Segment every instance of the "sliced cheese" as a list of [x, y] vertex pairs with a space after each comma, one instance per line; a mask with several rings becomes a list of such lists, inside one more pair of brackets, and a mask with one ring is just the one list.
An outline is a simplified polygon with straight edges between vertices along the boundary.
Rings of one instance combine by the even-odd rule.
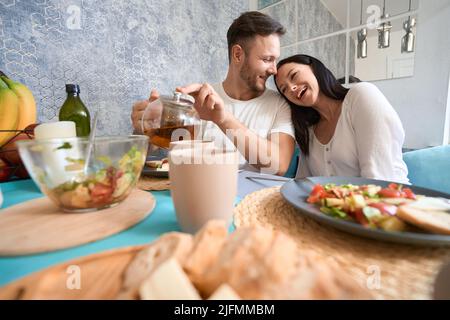
[[209, 300], [242, 300], [239, 296], [230, 286], [226, 284], [222, 284], [208, 299]]
[[144, 281], [140, 288], [140, 297], [144, 300], [201, 300], [200, 296], [179, 264], [176, 259], [172, 258], [160, 265], [152, 274], [148, 279]]

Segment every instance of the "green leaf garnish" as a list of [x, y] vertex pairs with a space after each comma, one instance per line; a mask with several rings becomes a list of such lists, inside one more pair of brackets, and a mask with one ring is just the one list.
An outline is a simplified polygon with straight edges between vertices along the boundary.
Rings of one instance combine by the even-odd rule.
[[64, 142], [63, 145], [62, 145], [59, 147], [54, 150], [68, 149], [71, 149], [72, 147], [72, 145], [68, 142]]

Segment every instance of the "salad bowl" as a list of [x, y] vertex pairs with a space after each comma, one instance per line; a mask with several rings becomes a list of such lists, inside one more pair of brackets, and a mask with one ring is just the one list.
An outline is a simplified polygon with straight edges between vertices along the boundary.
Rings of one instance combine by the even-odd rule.
[[89, 164], [85, 163], [89, 142], [87, 138], [44, 139], [25, 141], [21, 141], [17, 143], [20, 155], [31, 177], [45, 195], [57, 206], [65, 212], [85, 212], [102, 209], [116, 205], [126, 199], [138, 181], [145, 162], [148, 143], [148, 137], [140, 135], [132, 135], [130, 136], [98, 137], [94, 141]]

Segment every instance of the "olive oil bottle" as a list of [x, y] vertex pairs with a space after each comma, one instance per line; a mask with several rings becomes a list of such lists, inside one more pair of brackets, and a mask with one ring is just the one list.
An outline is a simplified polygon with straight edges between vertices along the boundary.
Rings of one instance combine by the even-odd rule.
[[71, 121], [75, 122], [76, 128], [76, 132], [78, 137], [87, 137], [90, 133], [90, 115], [88, 110], [80, 98], [80, 90], [79, 85], [75, 84], [66, 84], [67, 98], [61, 108], [59, 114], [59, 121]]

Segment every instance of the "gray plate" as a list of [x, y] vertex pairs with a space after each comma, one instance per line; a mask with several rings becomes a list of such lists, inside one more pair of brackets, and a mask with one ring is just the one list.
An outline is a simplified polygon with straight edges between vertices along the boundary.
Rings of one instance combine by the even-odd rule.
[[145, 166], [144, 167], [142, 171], [142, 175], [147, 176], [162, 177], [160, 178], [165, 177], [167, 178], [169, 175], [169, 171], [164, 171], [156, 170], [156, 169]]
[[[142, 171], [142, 175], [147, 176], [166, 178], [169, 176], [169, 171], [164, 171], [158, 170], [155, 168], [151, 168], [146, 165], [144, 165], [144, 167]], [[160, 160], [167, 157], [167, 153], [160, 153], [162, 154], [154, 155], [149, 155], [146, 159], [146, 161]]]
[[[305, 215], [321, 223], [352, 234], [378, 240], [400, 243], [415, 245], [432, 246], [450, 246], [450, 236], [424, 233], [402, 232], [389, 232], [382, 230], [377, 230], [366, 228], [355, 222], [341, 220], [327, 215], [321, 212], [317, 206], [306, 202], [307, 197], [315, 184], [322, 184], [333, 183], [337, 185], [346, 184], [360, 185], [369, 184], [373, 184], [385, 187], [391, 182], [355, 177], [312, 177], [310, 178], [293, 180], [285, 183], [281, 189], [282, 196], [291, 204], [299, 210], [299, 214]], [[409, 186], [415, 194], [417, 194], [434, 197], [450, 198], [449, 194], [419, 187]]]

